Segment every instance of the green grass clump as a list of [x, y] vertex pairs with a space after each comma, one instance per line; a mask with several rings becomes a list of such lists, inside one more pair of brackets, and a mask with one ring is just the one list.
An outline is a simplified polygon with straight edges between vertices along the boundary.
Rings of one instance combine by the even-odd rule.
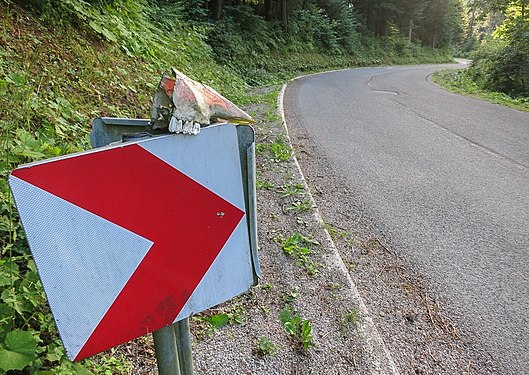
[[258, 355], [263, 356], [270, 355], [274, 355], [280, 348], [280, 347], [272, 342], [272, 341], [265, 337], [259, 337], [259, 338], [256, 342], [257, 350], [256, 350]]
[[514, 98], [504, 93], [491, 91], [483, 89], [472, 77], [467, 70], [463, 69], [449, 70], [444, 70], [437, 72], [433, 75], [433, 81], [443, 87], [453, 92], [474, 97], [480, 99], [523, 111], [529, 112], [529, 97], [520, 97]]

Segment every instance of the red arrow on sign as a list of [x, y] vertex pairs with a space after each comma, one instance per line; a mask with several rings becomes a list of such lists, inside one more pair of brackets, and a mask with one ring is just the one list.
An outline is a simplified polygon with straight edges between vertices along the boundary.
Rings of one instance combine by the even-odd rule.
[[138, 145], [136, 144], [14, 170], [12, 175], [149, 240], [154, 243], [76, 357], [76, 361], [153, 331], [172, 323], [203, 277], [244, 215], [244, 212]]

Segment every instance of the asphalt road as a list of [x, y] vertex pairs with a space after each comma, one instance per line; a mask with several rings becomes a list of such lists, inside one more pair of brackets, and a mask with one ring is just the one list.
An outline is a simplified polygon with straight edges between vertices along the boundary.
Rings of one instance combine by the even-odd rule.
[[430, 82], [428, 76], [442, 66], [362, 68], [305, 77], [290, 84], [285, 95], [285, 110], [287, 123], [298, 122], [309, 132], [322, 156], [329, 160], [329, 168], [345, 177], [358, 202], [366, 211], [405, 262], [420, 272], [449, 303], [449, 313], [478, 338], [478, 342], [508, 369], [518, 375], [529, 372], [529, 114], [447, 92]]

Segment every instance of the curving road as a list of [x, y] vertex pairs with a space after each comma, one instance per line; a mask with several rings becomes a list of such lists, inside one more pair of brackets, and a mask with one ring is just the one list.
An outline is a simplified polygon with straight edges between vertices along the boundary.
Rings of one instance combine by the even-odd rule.
[[450, 303], [450, 313], [460, 318], [466, 328], [477, 335], [484, 349], [495, 356], [510, 370], [518, 374], [528, 373], [529, 365], [529, 114], [450, 93], [431, 83], [428, 77], [442, 66], [366, 68], [334, 72], [302, 78], [288, 86], [285, 96], [285, 112], [288, 123], [296, 123], [307, 130], [319, 151], [330, 163], [330, 168], [345, 177], [359, 201], [402, 258], [423, 274]]

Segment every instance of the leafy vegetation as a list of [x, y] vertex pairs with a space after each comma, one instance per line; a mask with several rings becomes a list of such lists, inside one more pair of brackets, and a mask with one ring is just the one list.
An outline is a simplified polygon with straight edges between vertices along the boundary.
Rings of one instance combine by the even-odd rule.
[[336, 227], [330, 224], [324, 223], [323, 226], [328, 232], [331, 237], [335, 240], [337, 239], [341, 239], [345, 241], [348, 245], [354, 248], [355, 246], [357, 247], [363, 243], [359, 240], [352, 234], [346, 231]]
[[508, 105], [526, 111], [529, 94], [529, 14], [526, 0], [503, 0], [499, 1], [481, 0], [474, 0], [469, 3], [469, 24], [467, 38], [464, 50], [473, 61], [472, 66], [465, 72], [447, 72], [437, 77], [438, 82], [455, 91], [472, 95], [501, 104]]
[[292, 183], [281, 186], [278, 191], [280, 195], [281, 198], [285, 198], [291, 196], [304, 196], [305, 194], [305, 190], [303, 184], [298, 182], [299, 183]]
[[256, 152], [263, 154], [267, 152], [271, 154], [272, 159], [276, 162], [280, 162], [288, 160], [292, 157], [293, 152], [291, 147], [286, 141], [284, 136], [279, 136], [276, 140], [272, 142], [262, 143], [258, 144], [256, 148]]
[[361, 316], [359, 312], [355, 309], [354, 308], [349, 311], [349, 312], [342, 314], [339, 324], [342, 334], [346, 334], [349, 330], [352, 327], [357, 330], [358, 330], [358, 326], [360, 321], [361, 321]]
[[484, 100], [520, 110], [529, 112], [529, 97], [520, 97], [514, 98], [504, 93], [495, 91], [486, 90], [479, 86], [477, 82], [473, 79], [472, 74], [467, 70], [461, 70], [444, 70], [435, 73], [433, 77], [434, 82], [453, 92], [472, 96]]
[[308, 274], [312, 276], [318, 274], [318, 264], [310, 259], [310, 255], [312, 252], [312, 246], [319, 245], [318, 242], [297, 232], [282, 242], [281, 246], [285, 253], [291, 256], [296, 259], [296, 263], [301, 266], [305, 268]]
[[283, 210], [288, 211], [305, 212], [309, 211], [309, 212], [314, 210], [314, 206], [312, 205], [312, 201], [309, 199], [296, 199]]
[[[204, 2], [192, 0], [108, 0], [94, 1], [72, 0], [6, 0], [0, 3], [0, 140], [2, 147], [0, 158], [0, 300], [0, 373], [17, 370], [27, 374], [42, 371], [59, 374], [128, 373], [130, 367], [125, 358], [102, 355], [74, 364], [66, 358], [7, 185], [7, 174], [19, 164], [89, 149], [89, 120], [99, 116], [134, 117], [144, 118], [149, 116], [151, 96], [162, 73], [173, 66], [194, 78], [211, 86], [238, 104], [262, 101], [277, 102], [277, 90], [264, 97], [247, 97], [249, 86], [278, 83], [299, 73], [342, 67], [388, 63], [440, 62], [449, 59], [448, 36], [441, 38], [434, 48], [418, 33], [409, 41], [395, 16], [382, 33], [374, 31], [364, 18], [366, 14], [357, 1], [327, 0], [290, 1], [284, 9], [277, 0], [264, 0], [243, 4], [218, 0]], [[284, 251], [290, 254], [313, 275], [318, 267], [309, 258], [310, 248], [315, 242], [300, 235], [284, 242]], [[277, 161], [290, 159], [292, 151], [283, 138], [266, 145], [266, 150]], [[233, 311], [205, 317], [201, 322], [214, 328], [237, 320]], [[298, 335], [310, 337], [310, 324], [301, 322], [299, 328], [295, 320], [288, 326]], [[292, 205], [293, 210], [309, 209], [307, 201], [297, 200]], [[299, 186], [285, 187], [281, 194], [298, 195]], [[269, 121], [277, 120], [277, 112], [267, 115]], [[263, 181], [261, 188], [277, 189]], [[397, 3], [396, 14], [402, 14]], [[443, 28], [445, 35], [452, 34]]]
[[262, 356], [270, 355], [274, 355], [280, 348], [279, 346], [275, 344], [267, 338], [265, 337], [261, 337], [257, 340], [256, 344], [257, 348], [257, 354], [258, 354]]
[[312, 334], [312, 327], [308, 319], [303, 319], [298, 313], [293, 310], [291, 306], [287, 304], [281, 312], [280, 317], [280, 321], [283, 326], [284, 330], [290, 335], [301, 348], [306, 350], [311, 347], [315, 346]]
[[198, 339], [203, 339], [211, 336], [218, 330], [228, 325], [235, 325], [242, 324], [246, 318], [245, 314], [246, 314], [244, 307], [240, 304], [236, 304], [228, 309], [223, 309], [214, 313], [210, 311], [197, 315], [192, 318], [195, 323], [194, 331], [195, 335]]

